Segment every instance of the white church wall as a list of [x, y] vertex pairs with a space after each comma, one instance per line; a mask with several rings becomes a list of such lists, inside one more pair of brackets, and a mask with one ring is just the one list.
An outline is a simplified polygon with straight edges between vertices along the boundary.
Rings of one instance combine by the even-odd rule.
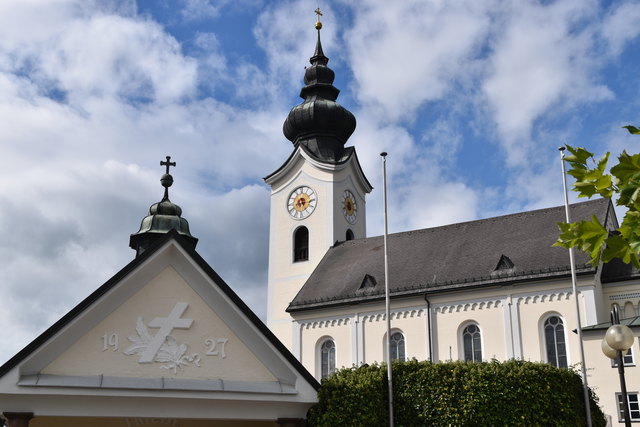
[[[554, 315], [561, 318], [564, 326], [565, 338], [567, 345], [567, 355], [569, 365], [579, 362], [579, 354], [577, 336], [569, 332], [577, 328], [575, 316], [575, 303], [569, 293], [540, 294], [520, 299], [518, 306], [521, 322], [520, 322], [523, 338], [522, 342], [523, 350], [523, 359], [535, 361], [546, 361], [546, 352], [544, 342], [543, 324], [546, 319]], [[585, 307], [581, 307], [581, 312], [585, 311]]]
[[437, 361], [464, 360], [462, 341], [462, 333], [465, 327], [471, 324], [476, 324], [480, 330], [482, 354], [483, 360], [489, 360], [493, 358], [504, 359], [505, 355], [504, 319], [501, 300], [495, 298], [484, 301], [477, 301], [442, 303], [435, 305], [435, 321], [436, 325], [435, 338], [438, 342]]
[[300, 360], [305, 367], [319, 379], [321, 377], [320, 372], [320, 347], [323, 342], [330, 339], [334, 342], [336, 350], [335, 352], [336, 356], [335, 364], [336, 370], [345, 367], [350, 367], [354, 365], [354, 356], [352, 350], [352, 330], [351, 325], [352, 321], [349, 317], [339, 316], [335, 316], [308, 322], [300, 322], [302, 335], [301, 342], [301, 356]]

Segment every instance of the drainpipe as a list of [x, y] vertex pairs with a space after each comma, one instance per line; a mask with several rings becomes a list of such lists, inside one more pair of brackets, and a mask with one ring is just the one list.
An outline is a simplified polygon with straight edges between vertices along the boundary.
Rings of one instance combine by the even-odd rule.
[[428, 351], [429, 361], [433, 362], [432, 351], [432, 336], [431, 315], [432, 315], [430, 302], [426, 294], [425, 293], [424, 298], [424, 299], [427, 305], [427, 319]]

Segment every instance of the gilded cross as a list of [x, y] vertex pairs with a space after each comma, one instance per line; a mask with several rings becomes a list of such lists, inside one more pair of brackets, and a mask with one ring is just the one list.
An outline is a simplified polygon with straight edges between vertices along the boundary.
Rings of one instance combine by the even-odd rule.
[[170, 162], [171, 157], [170, 156], [166, 156], [166, 161], [161, 161], [160, 164], [162, 166], [166, 166], [166, 174], [169, 174], [169, 168], [172, 166], [176, 167], [176, 162]]

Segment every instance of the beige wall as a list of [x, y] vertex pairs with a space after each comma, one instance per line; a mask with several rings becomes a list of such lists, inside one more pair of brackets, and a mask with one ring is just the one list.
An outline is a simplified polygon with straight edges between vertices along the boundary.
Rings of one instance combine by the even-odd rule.
[[[620, 393], [620, 384], [618, 371], [618, 367], [612, 367], [611, 360], [602, 353], [601, 348], [601, 343], [605, 330], [601, 330], [584, 334], [584, 342], [586, 362], [588, 369], [588, 379], [589, 385], [599, 397], [599, 403], [605, 414], [611, 415], [612, 425], [625, 425], [619, 422], [617, 411], [616, 393]], [[634, 356], [634, 366], [625, 366], [625, 375], [627, 390], [628, 393], [640, 393], [640, 346], [638, 338], [640, 335], [640, 331], [634, 329], [635, 340], [632, 349]]]
[[[546, 357], [542, 327], [544, 320], [552, 315], [558, 315], [563, 321], [567, 346], [568, 364], [575, 364], [579, 362], [578, 336], [570, 331], [576, 329], [575, 304], [572, 297], [570, 281], [565, 279], [551, 282], [534, 282], [516, 286], [460, 292], [430, 297], [431, 311], [432, 352], [434, 361], [460, 360], [464, 358], [461, 339], [463, 328], [470, 323], [476, 323], [481, 331], [483, 360], [505, 360], [513, 357], [533, 361], [544, 361]], [[294, 315], [293, 331], [299, 335], [299, 342], [293, 346], [294, 353], [310, 371], [317, 374], [317, 341], [324, 337], [331, 337], [336, 342], [337, 366], [353, 366], [362, 362], [369, 363], [385, 361], [386, 323], [384, 312], [384, 301], [354, 306], [339, 307]], [[401, 331], [405, 338], [406, 357], [425, 361], [429, 356], [429, 325], [427, 303], [422, 296], [392, 301], [392, 329]], [[579, 297], [583, 327], [588, 325], [586, 312], [594, 309], [586, 305], [589, 300], [582, 293], [593, 294], [593, 281], [582, 280]]]

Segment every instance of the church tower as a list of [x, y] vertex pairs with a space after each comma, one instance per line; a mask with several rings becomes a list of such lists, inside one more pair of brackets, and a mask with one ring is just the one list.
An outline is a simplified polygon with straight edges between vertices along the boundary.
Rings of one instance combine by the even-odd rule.
[[304, 85], [299, 96], [305, 100], [291, 110], [283, 125], [284, 136], [293, 143], [293, 152], [281, 167], [264, 179], [271, 189], [268, 295], [267, 323], [269, 327], [288, 348], [292, 349], [292, 320], [286, 309], [330, 247], [337, 242], [366, 237], [365, 195], [373, 189], [361, 169], [354, 147], [345, 147], [347, 140], [355, 130], [356, 120], [352, 113], [336, 102], [340, 90], [333, 86], [334, 72], [327, 66], [329, 59], [324, 55], [320, 39], [320, 11], [316, 10], [318, 19], [315, 25], [318, 34], [316, 48], [304, 76]]

